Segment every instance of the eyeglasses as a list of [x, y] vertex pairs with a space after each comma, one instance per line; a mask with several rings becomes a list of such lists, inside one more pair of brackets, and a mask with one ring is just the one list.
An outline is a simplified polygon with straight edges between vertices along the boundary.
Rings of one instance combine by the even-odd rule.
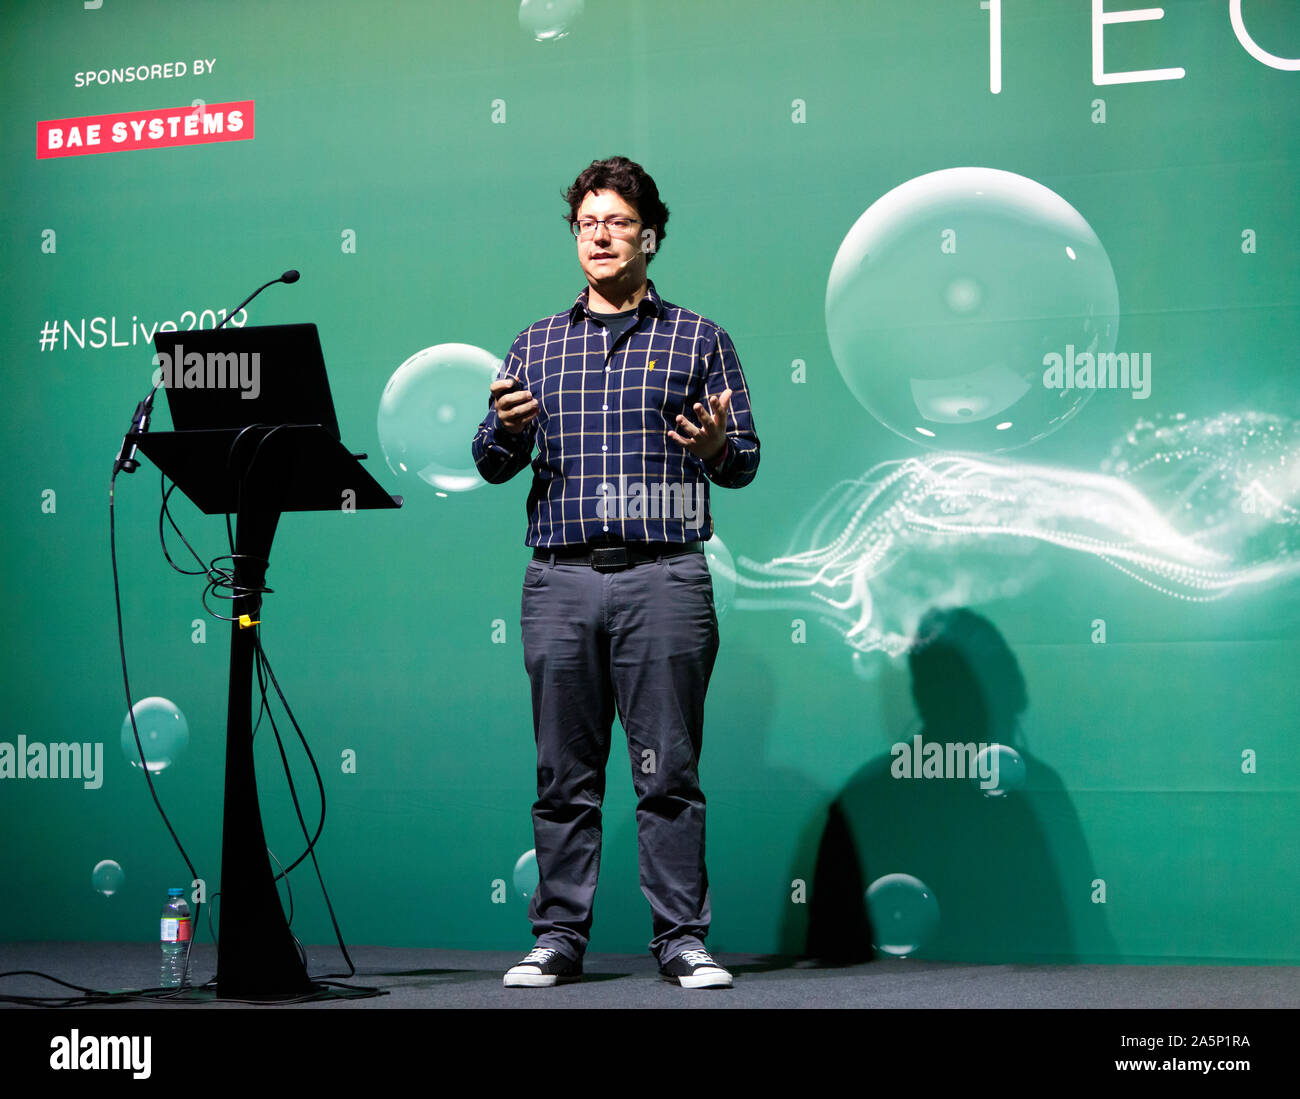
[[637, 219], [618, 216], [605, 219], [582, 218], [571, 223], [571, 229], [575, 238], [584, 239], [591, 238], [595, 234], [597, 226], [602, 224], [606, 226], [612, 236], [624, 238], [629, 238], [635, 235], [634, 226], [642, 223]]

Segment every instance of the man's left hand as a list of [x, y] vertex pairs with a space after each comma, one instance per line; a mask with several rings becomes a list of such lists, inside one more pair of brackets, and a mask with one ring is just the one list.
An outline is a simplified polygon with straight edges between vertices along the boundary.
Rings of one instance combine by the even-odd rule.
[[721, 454], [726, 444], [726, 431], [732, 394], [732, 390], [728, 388], [721, 396], [707, 396], [708, 407], [698, 401], [694, 407], [700, 425], [692, 424], [683, 414], [677, 417], [677, 431], [668, 431], [668, 437], [678, 443], [705, 462], [712, 462]]

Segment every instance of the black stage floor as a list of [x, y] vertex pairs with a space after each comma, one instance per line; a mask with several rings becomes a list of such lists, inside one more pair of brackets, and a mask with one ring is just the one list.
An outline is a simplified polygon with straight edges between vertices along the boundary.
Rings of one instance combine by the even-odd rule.
[[[0, 973], [31, 969], [77, 986], [113, 993], [112, 1001], [87, 1003], [84, 993], [31, 974], [0, 976], [0, 1079], [50, 1083], [91, 1070], [139, 1079], [191, 1079], [197, 1070], [209, 1081], [370, 1086], [394, 1073], [433, 1083], [475, 1078], [505, 1083], [574, 1076], [588, 1080], [608, 1065], [619, 1081], [666, 1087], [673, 1079], [819, 1088], [840, 1076], [859, 1085], [883, 1072], [930, 1092], [945, 1085], [1059, 1085], [1062, 1080], [1110, 1083], [1122, 1076], [1210, 1079], [1234, 1093], [1293, 1075], [1300, 1010], [1300, 967], [1248, 965], [982, 965], [891, 959], [833, 969], [798, 960], [714, 952], [736, 978], [732, 990], [686, 990], [661, 980], [649, 955], [588, 954], [580, 983], [542, 989], [504, 989], [502, 974], [522, 953], [362, 946], [349, 948], [357, 972], [348, 977], [338, 948], [309, 948], [308, 973], [329, 987], [328, 997], [307, 1003], [249, 1004], [215, 997], [216, 949], [198, 943], [191, 959], [195, 988], [166, 1003], [141, 992], [157, 983], [160, 952], [154, 943], [0, 943]], [[97, 1064], [118, 1049], [143, 1068]]]
[[[352, 985], [378, 988], [387, 995], [349, 1001], [347, 1009], [734, 1009], [1232, 1009], [1300, 1007], [1300, 967], [1207, 965], [977, 965], [903, 959], [886, 959], [840, 968], [817, 967], [806, 961], [750, 955], [714, 954], [736, 977], [732, 990], [686, 990], [659, 980], [654, 960], [646, 955], [588, 954], [582, 982], [545, 989], [503, 988], [502, 973], [521, 958], [521, 952], [349, 946], [356, 973], [349, 978], [338, 948], [309, 948], [309, 973]], [[0, 943], [0, 972], [36, 970], [80, 986], [102, 990], [140, 989], [157, 984], [159, 949], [153, 943]], [[0, 978], [0, 997], [74, 995], [71, 991], [31, 976]], [[195, 944], [191, 961], [191, 982], [200, 985], [216, 975], [216, 950], [209, 944]], [[338, 1005], [328, 1001], [294, 1007], [331, 1008]], [[212, 1000], [205, 1007], [239, 1006]]]

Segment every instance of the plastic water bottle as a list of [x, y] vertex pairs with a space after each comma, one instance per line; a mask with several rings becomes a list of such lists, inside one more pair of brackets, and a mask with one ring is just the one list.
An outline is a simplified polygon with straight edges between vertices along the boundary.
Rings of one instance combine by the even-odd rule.
[[184, 891], [180, 888], [169, 888], [168, 899], [161, 913], [161, 929], [160, 936], [162, 956], [160, 986], [165, 987], [180, 987], [192, 932], [191, 914], [184, 897]]

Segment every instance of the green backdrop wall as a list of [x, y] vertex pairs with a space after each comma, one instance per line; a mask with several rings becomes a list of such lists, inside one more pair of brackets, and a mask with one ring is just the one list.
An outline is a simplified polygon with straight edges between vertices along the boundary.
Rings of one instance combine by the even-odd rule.
[[[413, 399], [382, 424], [380, 398], [397, 369], [426, 349], [457, 343], [501, 357], [520, 328], [568, 306], [582, 285], [560, 193], [592, 159], [622, 153], [647, 166], [672, 212], [651, 276], [662, 294], [726, 327], [746, 367], [764, 459], [750, 488], [713, 493], [715, 587], [723, 614], [702, 759], [716, 951], [802, 952], [817, 891], [857, 906], [870, 887], [877, 945], [927, 958], [1295, 962], [1300, 828], [1296, 742], [1297, 583], [1300, 85], [1300, 15], [1293, 3], [1169, 0], [1161, 17], [1123, 18], [1119, 0], [974, 0], [279, 3], [9, 4], [0, 79], [7, 472], [4, 683], [9, 721], [0, 738], [0, 936], [10, 939], [147, 939], [167, 888], [190, 878], [118, 739], [124, 715], [106, 524], [110, 467], [133, 407], [151, 385], [154, 326], [207, 327], [257, 285], [294, 266], [302, 281], [264, 292], [238, 324], [317, 324], [344, 440], [406, 505], [398, 512], [290, 515], [280, 524], [261, 638], [321, 766], [329, 811], [318, 859], [348, 942], [505, 949], [525, 946], [534, 742], [518, 626], [527, 479], [476, 486], [468, 446], [487, 399], [463, 351], [417, 359]], [[160, 797], [210, 894], [218, 888], [228, 633], [200, 605], [203, 582], [169, 570], [158, 547], [159, 476], [149, 462], [117, 486], [118, 554], [133, 694], [174, 704], [190, 734], [155, 778]], [[652, 932], [637, 878], [632, 782], [615, 732], [593, 950], [641, 951]], [[1000, 788], [958, 776], [899, 775], [930, 741], [1003, 744]], [[256, 740], [268, 845], [286, 863], [303, 847], [272, 737]], [[219, 115], [224, 140], [114, 140], [110, 119], [91, 146], [84, 119]], [[934, 682], [913, 675], [905, 650], [933, 609], [967, 608], [943, 619], [952, 662]], [[101, 745], [98, 779], [31, 777], [32, 744]], [[294, 874], [294, 933], [311, 944], [333, 937], [307, 863]], [[176, 520], [205, 558], [225, 552], [225, 525], [174, 497]], [[1098, 386], [1084, 355], [1128, 355], [1127, 386]], [[315, 788], [300, 747], [288, 748], [312, 820]], [[395, 438], [426, 416], [403, 464]]]

